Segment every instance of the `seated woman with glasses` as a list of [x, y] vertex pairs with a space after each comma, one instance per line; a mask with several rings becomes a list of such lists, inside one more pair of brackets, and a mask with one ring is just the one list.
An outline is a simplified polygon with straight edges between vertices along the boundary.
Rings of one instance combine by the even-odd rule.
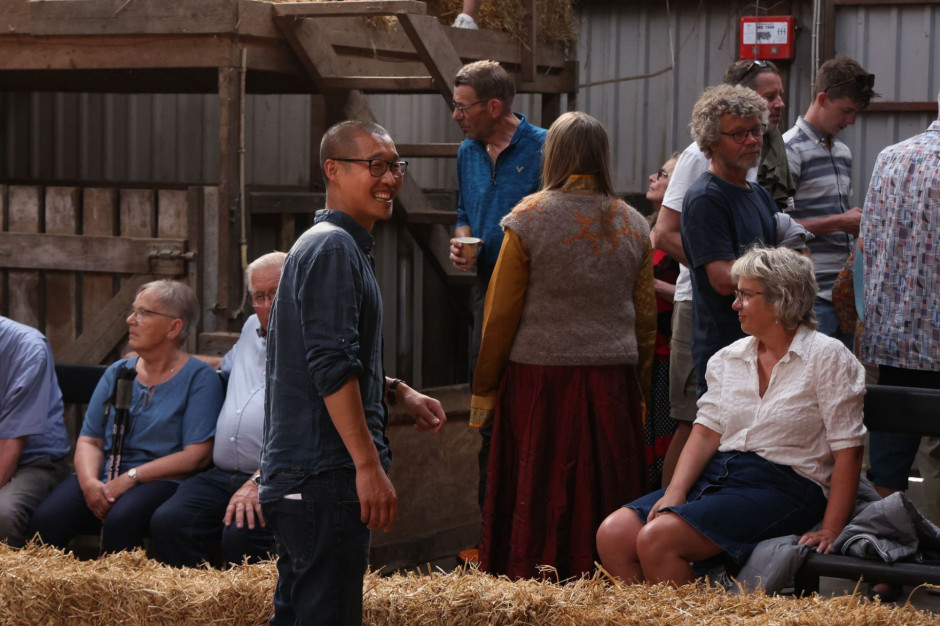
[[[173, 280], [157, 280], [141, 286], [126, 319], [129, 329], [129, 346], [138, 356], [122, 359], [108, 368], [97, 385], [86, 412], [74, 456], [75, 472], [56, 488], [35, 512], [30, 525], [45, 543], [64, 548], [75, 535], [102, 533], [101, 552], [115, 552], [140, 546], [149, 529], [152, 512], [175, 492], [179, 481], [211, 463], [214, 431], [223, 398], [220, 378], [213, 369], [184, 352], [183, 345], [198, 320], [199, 304], [191, 288]], [[124, 437], [115, 437], [115, 420], [120, 415], [124, 424]], [[131, 381], [124, 385], [130, 396], [122, 401], [118, 377]]]
[[[758, 542], [781, 535], [802, 534], [799, 543], [827, 553], [852, 513], [858, 487], [865, 430], [862, 421], [864, 370], [855, 357], [837, 340], [817, 332], [813, 303], [817, 290], [811, 260], [786, 248], [753, 248], [732, 265], [732, 278], [737, 282], [734, 305], [744, 332], [750, 335], [717, 352], [707, 363], [708, 391], [700, 398], [697, 418], [668, 487], [631, 502], [608, 517], [597, 532], [597, 547], [605, 569], [626, 582], [686, 584], [696, 578], [691, 563], [719, 557], [741, 566]], [[821, 529], [810, 531], [821, 520]]]

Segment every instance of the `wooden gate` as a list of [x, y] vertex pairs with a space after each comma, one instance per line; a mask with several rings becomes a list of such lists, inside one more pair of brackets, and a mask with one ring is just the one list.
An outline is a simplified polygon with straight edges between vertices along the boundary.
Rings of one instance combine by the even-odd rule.
[[[38, 329], [48, 336], [56, 362], [98, 364], [121, 352], [128, 331], [124, 319], [139, 286], [160, 277], [179, 278], [194, 288], [205, 310], [207, 302], [198, 255], [202, 234], [205, 188], [171, 189], [133, 189], [0, 185], [0, 314]], [[192, 333], [187, 348], [195, 351], [198, 332]]]

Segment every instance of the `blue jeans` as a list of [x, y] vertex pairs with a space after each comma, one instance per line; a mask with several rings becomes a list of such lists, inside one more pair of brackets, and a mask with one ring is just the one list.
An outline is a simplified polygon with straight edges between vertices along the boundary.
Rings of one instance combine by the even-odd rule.
[[56, 487], [37, 509], [30, 522], [29, 536], [38, 531], [43, 542], [59, 548], [66, 548], [71, 539], [80, 534], [95, 534], [103, 531], [101, 550], [109, 553], [141, 547], [143, 538], [149, 533], [151, 515], [156, 509], [176, 491], [178, 484], [173, 481], [159, 481], [143, 483], [130, 489], [114, 502], [103, 523], [96, 518], [86, 503], [76, 475], [72, 474]]
[[240, 529], [234, 524], [225, 527], [223, 520], [230, 498], [252, 475], [242, 472], [231, 472], [213, 467], [184, 481], [173, 496], [158, 508], [151, 519], [152, 548], [156, 558], [169, 565], [194, 567], [210, 560], [208, 544], [221, 541], [223, 564], [240, 564], [246, 555], [251, 563], [264, 559], [274, 552], [273, 532], [268, 528], [257, 525], [253, 531], [246, 526]]
[[833, 303], [817, 297], [814, 302], [814, 311], [816, 315], [818, 323], [818, 331], [826, 335], [837, 339], [843, 343], [850, 351], [854, 351], [854, 334], [844, 333], [840, 331], [838, 321], [835, 312]]
[[[296, 490], [301, 499], [283, 498], [262, 504], [263, 512], [276, 537], [278, 553], [278, 578], [274, 598], [274, 614], [269, 623], [273, 625], [300, 624], [328, 624], [359, 625], [362, 621], [363, 578], [368, 564], [370, 532], [362, 521], [354, 469], [339, 469], [308, 476]], [[266, 480], [296, 484], [298, 476], [283, 471]]]

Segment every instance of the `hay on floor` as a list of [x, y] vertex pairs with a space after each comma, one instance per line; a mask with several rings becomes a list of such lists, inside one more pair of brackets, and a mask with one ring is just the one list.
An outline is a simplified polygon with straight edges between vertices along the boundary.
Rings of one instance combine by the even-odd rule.
[[[793, 598], [769, 597], [760, 592], [741, 596], [693, 584], [681, 587], [611, 584], [600, 575], [566, 584], [544, 583], [532, 580], [514, 582], [471, 571], [396, 574], [388, 577], [369, 572], [364, 582], [364, 623], [379, 625], [445, 624], [459, 626], [526, 624], [530, 625], [711, 624], [803, 624], [823, 626], [890, 624], [925, 626], [938, 623], [939, 616], [911, 608], [873, 603], [858, 596]], [[54, 548], [34, 546], [16, 550], [0, 543], [0, 624], [123, 624], [265, 624], [271, 613], [276, 573], [274, 562], [234, 567], [228, 570], [169, 568], [146, 558], [143, 552], [122, 553], [94, 561], [80, 561]]]

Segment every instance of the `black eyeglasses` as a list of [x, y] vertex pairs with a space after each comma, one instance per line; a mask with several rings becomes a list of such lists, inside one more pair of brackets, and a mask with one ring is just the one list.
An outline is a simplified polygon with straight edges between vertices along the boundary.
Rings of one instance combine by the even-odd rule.
[[663, 168], [659, 169], [656, 175], [658, 181], [659, 180], [670, 177], [669, 176], [669, 172], [668, 174]]
[[744, 144], [747, 140], [748, 136], [752, 137], [756, 140], [761, 138], [766, 130], [767, 124], [762, 123], [750, 129], [743, 130], [732, 133], [720, 131], [721, 134], [732, 137], [733, 141], [738, 144]]
[[833, 84], [827, 87], [824, 91], [825, 93], [834, 88], [854, 82], [856, 87], [861, 91], [872, 90], [875, 82], [875, 74], [860, 74]]
[[452, 101], [452, 106], [455, 113], [459, 114], [460, 117], [462, 117], [466, 114], [466, 110], [471, 107], [484, 102], [483, 100], [479, 100], [465, 105], [459, 105], [456, 101]]
[[328, 160], [343, 162], [359, 162], [368, 164], [369, 171], [372, 176], [380, 179], [386, 172], [390, 170], [394, 178], [401, 179], [406, 171], [408, 165], [407, 161], [389, 161], [378, 158], [369, 159], [359, 158], [337, 158], [335, 157]]

